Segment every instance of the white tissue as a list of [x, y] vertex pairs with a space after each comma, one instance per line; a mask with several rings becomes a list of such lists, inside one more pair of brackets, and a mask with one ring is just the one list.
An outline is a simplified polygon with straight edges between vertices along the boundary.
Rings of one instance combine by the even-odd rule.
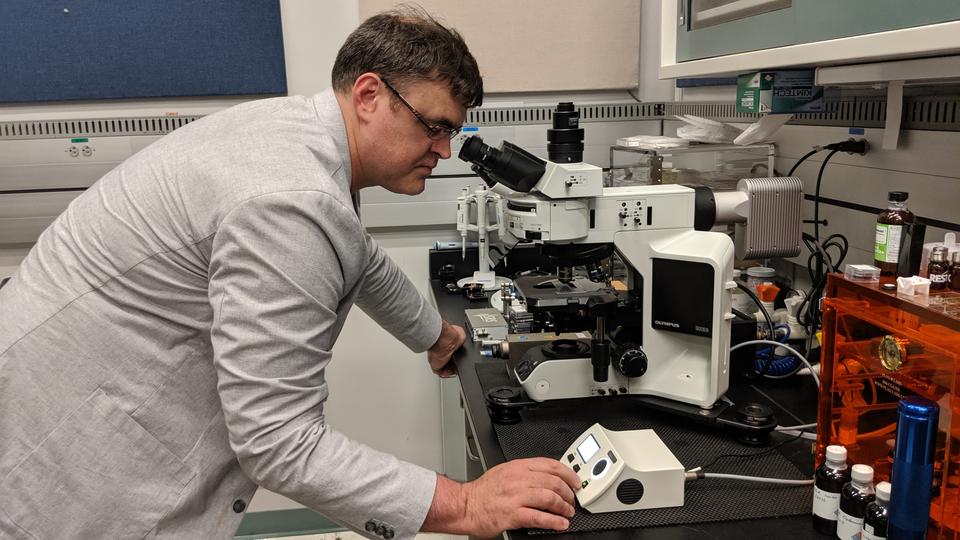
[[792, 118], [792, 114], [768, 114], [749, 126], [738, 136], [733, 141], [734, 144], [741, 145], [749, 145], [768, 141], [776, 131], [777, 131], [788, 121]]
[[897, 291], [899, 294], [910, 295], [929, 295], [930, 280], [919, 276], [913, 276], [909, 277], [897, 277]]
[[708, 143], [730, 143], [741, 133], [740, 129], [732, 125], [713, 120], [692, 115], [681, 115], [675, 117], [686, 124], [677, 129], [677, 136], [686, 140]]

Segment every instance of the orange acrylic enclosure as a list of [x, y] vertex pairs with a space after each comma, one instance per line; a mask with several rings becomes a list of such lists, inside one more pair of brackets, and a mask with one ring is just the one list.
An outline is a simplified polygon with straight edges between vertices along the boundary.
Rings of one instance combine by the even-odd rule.
[[960, 292], [948, 291], [922, 296], [907, 296], [881, 290], [877, 282], [858, 282], [846, 279], [840, 274], [830, 274], [823, 304], [823, 336], [816, 464], [822, 463], [827, 444], [840, 444], [847, 448], [850, 463], [865, 463], [875, 468], [877, 482], [890, 479], [899, 398], [918, 394], [939, 404], [940, 410], [928, 538], [960, 540], [960, 372]]

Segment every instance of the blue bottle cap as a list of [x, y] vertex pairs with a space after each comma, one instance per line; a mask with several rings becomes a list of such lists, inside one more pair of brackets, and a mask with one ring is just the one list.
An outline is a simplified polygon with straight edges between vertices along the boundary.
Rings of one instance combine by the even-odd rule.
[[929, 464], [933, 462], [939, 414], [939, 406], [934, 402], [921, 397], [908, 397], [900, 400], [898, 407], [899, 416], [896, 434], [895, 459], [906, 463], [923, 464]]
[[934, 417], [938, 417], [939, 409], [938, 405], [933, 401], [917, 396], [912, 396], [901, 399], [898, 406], [898, 411], [900, 415], [905, 415], [913, 419], [920, 420], [928, 420]]

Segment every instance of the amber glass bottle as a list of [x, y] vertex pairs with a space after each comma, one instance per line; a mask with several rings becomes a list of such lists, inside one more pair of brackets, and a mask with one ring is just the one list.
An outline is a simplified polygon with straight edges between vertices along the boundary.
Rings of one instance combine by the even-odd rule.
[[894, 191], [888, 193], [888, 208], [878, 215], [876, 227], [874, 265], [880, 268], [880, 282], [891, 282], [895, 280], [901, 260], [905, 264], [906, 254], [899, 253], [909, 227], [915, 220], [915, 215], [906, 208], [907, 192]]
[[931, 281], [930, 286], [930, 290], [946, 290], [951, 276], [951, 266], [949, 261], [947, 260], [948, 252], [947, 248], [942, 246], [937, 246], [932, 249], [927, 269], [928, 277]]
[[814, 528], [819, 532], [833, 536], [836, 535], [842, 486], [851, 480], [851, 472], [846, 464], [847, 451], [843, 446], [831, 445], [826, 448], [826, 460], [815, 470], [815, 480], [812, 517]]
[[955, 290], [960, 291], [960, 251], [958, 251], [953, 253], [952, 258], [951, 275], [949, 284], [949, 288]]

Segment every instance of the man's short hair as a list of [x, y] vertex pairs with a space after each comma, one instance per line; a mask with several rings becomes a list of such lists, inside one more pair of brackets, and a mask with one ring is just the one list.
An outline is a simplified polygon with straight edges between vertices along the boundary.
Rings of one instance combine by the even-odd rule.
[[367, 72], [376, 73], [396, 86], [421, 81], [442, 81], [448, 83], [454, 97], [461, 99], [467, 108], [478, 106], [482, 103], [483, 92], [482, 81], [476, 61], [458, 32], [443, 25], [418, 6], [404, 6], [377, 14], [367, 19], [350, 35], [339, 51], [332, 72], [332, 87], [339, 92], [349, 92], [360, 75]]

